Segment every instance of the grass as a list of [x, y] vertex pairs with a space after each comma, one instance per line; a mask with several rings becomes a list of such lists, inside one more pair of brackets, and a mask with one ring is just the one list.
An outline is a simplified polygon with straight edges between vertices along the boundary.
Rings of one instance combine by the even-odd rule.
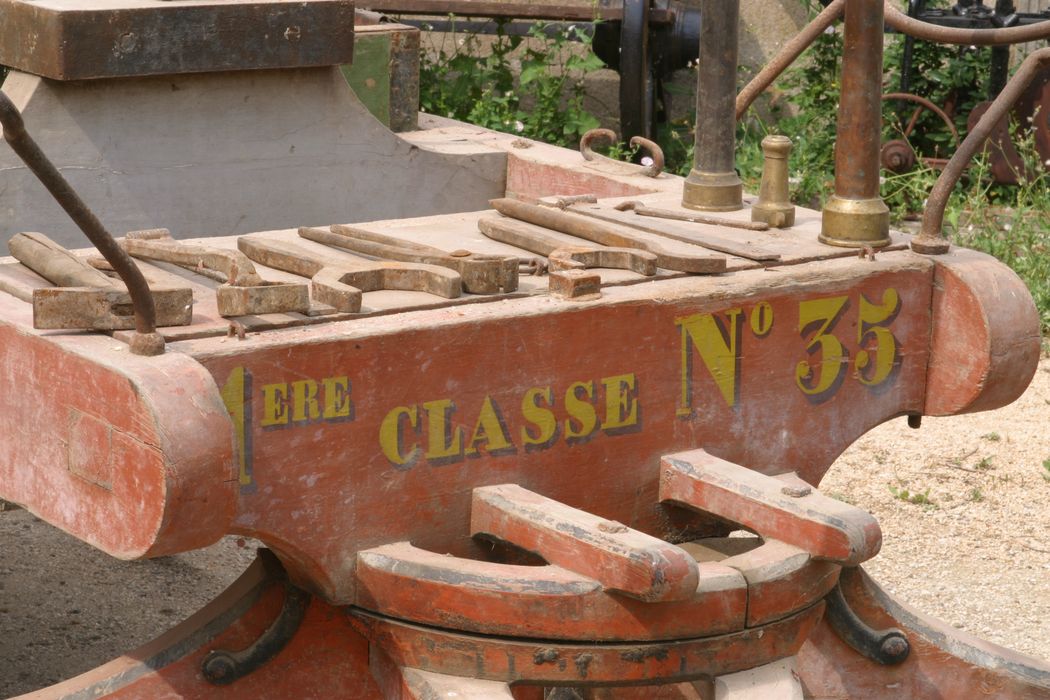
[[1047, 459], [1042, 462], [1043, 472], [1040, 473], [1045, 481], [1050, 482], [1050, 458]]
[[912, 491], [906, 488], [899, 488], [890, 484], [888, 487], [894, 498], [908, 503], [936, 509], [937, 505], [930, 497], [930, 489], [928, 488], [921, 492], [917, 491]]

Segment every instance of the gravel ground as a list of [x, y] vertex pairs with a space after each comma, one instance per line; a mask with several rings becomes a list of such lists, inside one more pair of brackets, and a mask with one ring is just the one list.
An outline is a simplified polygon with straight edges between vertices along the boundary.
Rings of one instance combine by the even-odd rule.
[[924, 418], [921, 429], [911, 430], [901, 418], [869, 432], [840, 457], [821, 484], [822, 491], [871, 512], [878, 518], [885, 538], [881, 554], [864, 566], [887, 590], [912, 607], [986, 639], [1045, 660], [1050, 660], [1050, 359], [1044, 358], [1029, 389], [1017, 402], [996, 411], [944, 418]]
[[[925, 419], [920, 430], [910, 430], [903, 419], [881, 426], [861, 439], [837, 461], [822, 485], [823, 491], [874, 513], [880, 521], [885, 539], [882, 553], [865, 567], [892, 593], [915, 608], [989, 640], [1050, 661], [1050, 470], [1043, 465], [1050, 455], [1050, 359], [1045, 359], [1027, 393], [1013, 405], [995, 412], [941, 419]], [[20, 511], [0, 512], [0, 697], [26, 692], [93, 667], [156, 636], [196, 610], [223, 590], [253, 560], [253, 548], [231, 537], [206, 550], [145, 562], [118, 562]], [[905, 489], [912, 498], [929, 503], [902, 501]]]

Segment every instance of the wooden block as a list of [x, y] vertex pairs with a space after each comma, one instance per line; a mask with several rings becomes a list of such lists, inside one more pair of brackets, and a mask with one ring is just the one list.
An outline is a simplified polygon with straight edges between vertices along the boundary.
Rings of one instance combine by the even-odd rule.
[[249, 2], [197, 2], [190, 0], [47, 0], [38, 2], [0, 0], [0, 64], [28, 73], [63, 81], [117, 77], [338, 65], [351, 62], [353, 54], [354, 3], [348, 0], [315, 0], [293, 3], [276, 0], [253, 0]]
[[702, 449], [662, 457], [661, 463], [660, 498], [727, 519], [762, 534], [768, 534], [808, 552], [816, 558], [850, 566], [854, 566], [874, 556], [881, 546], [881, 531], [874, 517], [860, 509], [824, 496], [815, 490], [809, 491], [713, 456]]
[[560, 298], [578, 301], [594, 300], [600, 297], [601, 278], [599, 274], [589, 270], [570, 269], [566, 270], [550, 270], [549, 275], [549, 291], [551, 295]]
[[608, 590], [618, 591], [645, 601], [684, 600], [693, 597], [699, 580], [698, 564], [683, 550], [662, 540], [544, 497], [512, 484], [474, 489], [471, 516], [472, 534], [487, 534], [512, 543], [538, 554], [551, 563], [598, 580]]

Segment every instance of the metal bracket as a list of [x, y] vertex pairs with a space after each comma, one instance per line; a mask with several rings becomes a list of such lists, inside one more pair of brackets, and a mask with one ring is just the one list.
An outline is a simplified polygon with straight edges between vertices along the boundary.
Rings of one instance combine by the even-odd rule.
[[[851, 609], [842, 592], [841, 581], [829, 592], [825, 599], [827, 605], [825, 613], [827, 621], [842, 641], [866, 658], [883, 665], [896, 665], [906, 660], [910, 652], [910, 643], [902, 630], [895, 628], [875, 630], [862, 621]], [[849, 570], [845, 568], [842, 575], [846, 575]]]
[[306, 591], [286, 582], [285, 587], [285, 596], [282, 608], [273, 622], [253, 643], [244, 649], [237, 651], [217, 649], [208, 653], [202, 663], [202, 673], [205, 680], [214, 685], [228, 685], [258, 669], [277, 655], [293, 637], [301, 624], [312, 596]]

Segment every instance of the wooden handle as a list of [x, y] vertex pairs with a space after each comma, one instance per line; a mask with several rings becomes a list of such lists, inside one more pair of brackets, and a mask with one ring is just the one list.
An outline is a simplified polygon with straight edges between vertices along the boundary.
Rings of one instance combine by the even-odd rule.
[[61, 287], [82, 287], [103, 288], [124, 287], [92, 267], [84, 260], [75, 255], [43, 234], [34, 232], [17, 233], [9, 242], [8, 246], [11, 253], [19, 262], [54, 284]]

